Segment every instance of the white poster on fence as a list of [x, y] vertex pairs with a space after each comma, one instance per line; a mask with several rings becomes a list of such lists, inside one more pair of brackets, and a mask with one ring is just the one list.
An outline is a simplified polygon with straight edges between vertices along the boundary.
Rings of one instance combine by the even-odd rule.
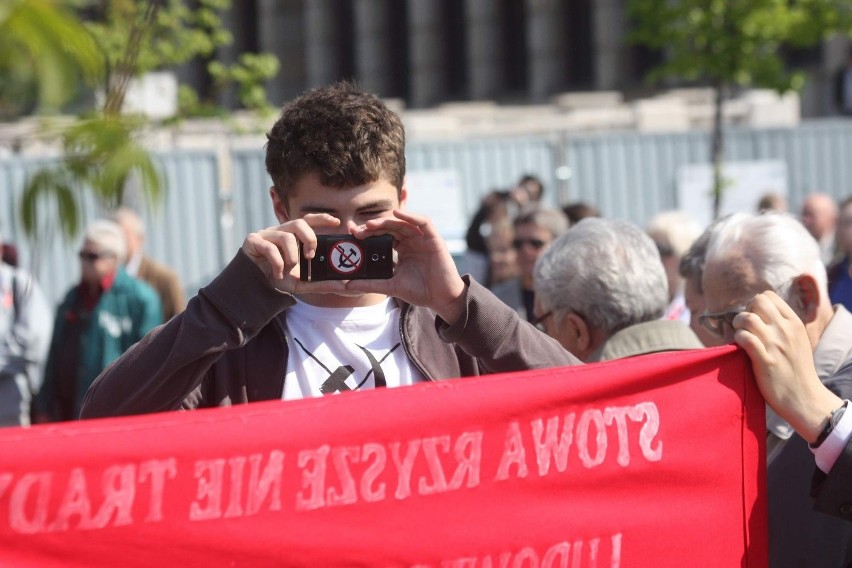
[[422, 170], [420, 171], [409, 171], [406, 176], [408, 192], [407, 209], [413, 213], [428, 216], [436, 226], [439, 232], [446, 242], [451, 253], [458, 254], [465, 250], [464, 238], [468, 222], [468, 217], [464, 203], [459, 175], [455, 170]]
[[[723, 166], [723, 191], [720, 215], [738, 212], [756, 212], [759, 199], [767, 193], [776, 193], [786, 198], [788, 193], [787, 167], [785, 162], [778, 160], [762, 160], [758, 161], [748, 161], [726, 162]], [[713, 220], [713, 197], [712, 193], [713, 171], [711, 164], [691, 164], [680, 167], [677, 173], [677, 196], [680, 209], [685, 210], [706, 226]]]

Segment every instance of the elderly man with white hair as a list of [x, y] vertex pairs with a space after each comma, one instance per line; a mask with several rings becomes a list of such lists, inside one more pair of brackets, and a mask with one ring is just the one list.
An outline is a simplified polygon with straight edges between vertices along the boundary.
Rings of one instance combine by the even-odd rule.
[[539, 259], [535, 267], [536, 315], [547, 333], [558, 340], [566, 349], [585, 362], [608, 360], [663, 351], [696, 349], [704, 347], [691, 329], [681, 321], [660, 319], [668, 304], [667, 278], [657, 248], [652, 239], [639, 228], [626, 221], [586, 218], [558, 238]]
[[[842, 306], [832, 306], [828, 298], [826, 270], [821, 259], [819, 246], [803, 225], [790, 215], [778, 213], [765, 213], [760, 215], [736, 214], [719, 223], [712, 233], [705, 258], [703, 288], [706, 310], [700, 319], [706, 327], [728, 343], [734, 340], [733, 319], [745, 309], [756, 294], [772, 290], [784, 299], [805, 326], [818, 376], [824, 381], [852, 357], [852, 315]], [[807, 496], [813, 469], [813, 458], [805, 440], [793, 432], [789, 425], [772, 412], [767, 411], [767, 481], [769, 507], [770, 566], [847, 566], [852, 560], [852, 524], [814, 512]]]
[[88, 227], [79, 254], [81, 269], [81, 282], [70, 289], [58, 309], [45, 372], [44, 384], [38, 398], [38, 417], [40, 421], [71, 420], [78, 418], [83, 399], [89, 386], [105, 367], [162, 321], [161, 305], [156, 293], [150, 286], [129, 276], [122, 267], [127, 253], [123, 229], [112, 221], [97, 220]]

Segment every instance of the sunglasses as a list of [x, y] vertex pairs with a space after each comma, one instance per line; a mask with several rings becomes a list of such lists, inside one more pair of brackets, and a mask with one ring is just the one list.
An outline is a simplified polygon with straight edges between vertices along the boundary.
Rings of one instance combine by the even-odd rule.
[[529, 245], [536, 250], [540, 250], [544, 247], [546, 243], [539, 239], [528, 239], [516, 238], [511, 242], [514, 249], [520, 250], [525, 245]]
[[739, 314], [747, 310], [747, 306], [743, 305], [722, 312], [706, 313], [699, 316], [698, 320], [701, 325], [716, 337], [723, 338], [725, 334], [725, 327], [733, 329], [732, 321]]
[[108, 253], [100, 253], [85, 251], [81, 251], [78, 253], [79, 259], [83, 261], [92, 263], [102, 258], [113, 256], [112, 254]]

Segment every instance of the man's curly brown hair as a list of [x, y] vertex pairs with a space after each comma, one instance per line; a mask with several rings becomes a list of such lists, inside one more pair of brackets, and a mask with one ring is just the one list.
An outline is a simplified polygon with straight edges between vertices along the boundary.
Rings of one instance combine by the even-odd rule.
[[400, 192], [405, 174], [405, 135], [401, 119], [376, 96], [363, 91], [351, 82], [341, 82], [309, 91], [284, 106], [280, 117], [267, 135], [266, 156], [266, 167], [280, 198], [285, 199], [295, 183], [306, 174], [316, 174], [323, 185], [338, 188], [354, 187], [382, 179], [392, 183]]

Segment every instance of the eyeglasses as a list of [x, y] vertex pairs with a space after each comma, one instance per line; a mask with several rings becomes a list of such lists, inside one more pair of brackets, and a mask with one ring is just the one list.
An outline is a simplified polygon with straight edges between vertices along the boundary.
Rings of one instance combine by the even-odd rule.
[[732, 322], [735, 317], [746, 310], [748, 306], [741, 305], [722, 312], [706, 313], [699, 316], [698, 320], [701, 325], [711, 333], [716, 336], [722, 338], [725, 334], [725, 326], [733, 328]]
[[514, 249], [520, 250], [525, 245], [529, 245], [536, 250], [540, 250], [544, 247], [546, 243], [539, 239], [528, 239], [516, 238], [511, 242]]
[[[747, 305], [743, 304], [724, 311], [712, 313], [706, 313], [698, 316], [698, 322], [710, 332], [717, 337], [724, 338], [725, 332], [725, 325], [733, 330], [733, 321], [738, 314], [748, 310]], [[774, 292], [789, 304], [791, 300], [790, 295], [791, 291], [791, 287], [795, 285], [796, 278], [793, 278], [770, 290]]]
[[546, 331], [544, 323], [549, 317], [553, 315], [554, 310], [550, 310], [534, 319], [531, 323], [532, 325], [541, 331]]
[[108, 253], [101, 252], [101, 253], [86, 251], [79, 251], [78, 255], [81, 261], [89, 262], [92, 263], [98, 260], [98, 259], [113, 256], [112, 254]]
[[664, 257], [669, 257], [674, 255], [674, 250], [672, 246], [662, 243], [655, 242], [655, 244], [658, 251], [661, 257], [666, 258]]

